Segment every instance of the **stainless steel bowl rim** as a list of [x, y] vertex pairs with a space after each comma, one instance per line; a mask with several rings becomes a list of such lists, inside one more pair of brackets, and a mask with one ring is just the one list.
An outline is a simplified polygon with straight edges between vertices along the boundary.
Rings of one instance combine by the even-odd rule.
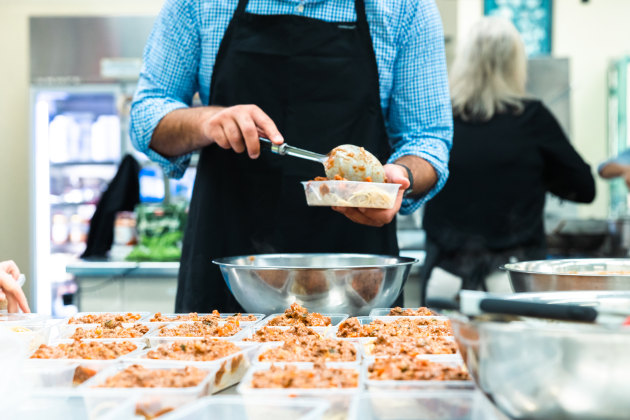
[[[341, 270], [354, 269], [381, 268], [412, 265], [418, 263], [418, 259], [409, 257], [374, 254], [342, 253], [282, 253], [280, 254], [252, 254], [218, 258], [212, 261], [215, 264], [226, 267], [237, 267], [241, 269], [265, 270], [289, 269], [294, 270]], [[286, 265], [247, 265], [234, 263], [235, 260], [260, 257], [287, 258], [314, 257], [324, 257], [333, 255], [338, 258], [355, 258], [359, 259], [378, 258], [391, 260], [396, 258], [397, 262], [392, 263], [333, 266], [313, 265], [306, 266]]]
[[574, 277], [578, 276], [599, 277], [611, 277], [609, 276], [622, 277], [626, 276], [630, 278], [630, 274], [625, 275], [617, 273], [611, 274], [605, 274], [594, 272], [590, 272], [586, 271], [582, 273], [566, 273], [554, 271], [545, 271], [525, 269], [520, 268], [525, 265], [529, 266], [537, 263], [544, 264], [569, 264], [573, 263], [581, 265], [594, 264], [619, 263], [620, 262], [627, 261], [630, 267], [630, 259], [626, 258], [592, 258], [590, 259], [568, 259], [546, 260], [538, 260], [524, 261], [506, 264], [501, 267], [502, 269], [513, 272], [527, 274], [551, 274], [555, 276], [561, 276]]

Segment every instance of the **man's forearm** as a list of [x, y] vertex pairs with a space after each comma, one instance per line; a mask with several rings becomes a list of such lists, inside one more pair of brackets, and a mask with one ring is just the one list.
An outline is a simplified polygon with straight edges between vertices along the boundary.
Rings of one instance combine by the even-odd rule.
[[164, 156], [169, 157], [175, 157], [183, 155], [199, 149], [209, 144], [210, 141], [204, 133], [204, 122], [224, 108], [220, 107], [196, 107], [194, 108], [184, 108], [175, 110], [164, 116], [155, 129], [152, 136], [150, 144], [150, 148]]
[[428, 161], [417, 156], [410, 155], [406, 155], [396, 160], [395, 163], [407, 166], [412, 172], [414, 180], [412, 194], [413, 196], [425, 193], [435, 186], [438, 178], [436, 171]]

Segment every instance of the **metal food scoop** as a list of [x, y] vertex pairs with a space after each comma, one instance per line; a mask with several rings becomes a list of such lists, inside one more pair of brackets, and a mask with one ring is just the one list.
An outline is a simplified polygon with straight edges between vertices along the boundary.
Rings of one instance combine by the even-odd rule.
[[279, 145], [272, 142], [268, 139], [260, 137], [261, 148], [282, 156], [286, 155], [322, 163], [325, 169], [326, 177], [333, 181], [336, 176], [352, 181], [358, 181], [385, 182], [385, 175], [384, 168], [375, 156], [361, 147], [353, 145], [343, 145], [336, 147], [326, 155], [321, 154], [309, 151], [292, 146], [285, 143]]

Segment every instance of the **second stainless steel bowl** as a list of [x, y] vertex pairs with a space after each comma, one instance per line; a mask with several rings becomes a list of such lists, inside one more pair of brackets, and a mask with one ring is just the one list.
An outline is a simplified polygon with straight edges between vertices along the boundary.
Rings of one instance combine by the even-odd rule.
[[630, 259], [559, 259], [553, 260], [527, 261], [509, 264], [503, 266], [508, 272], [512, 286], [515, 292], [571, 291], [586, 290], [630, 290]]
[[373, 307], [390, 307], [399, 295], [412, 266], [417, 260], [413, 258], [366, 254], [264, 254], [221, 258], [214, 261], [220, 267], [225, 280], [237, 300], [247, 312], [262, 313], [276, 313], [284, 311], [292, 302], [296, 301], [312, 311], [327, 313], [345, 313], [353, 315], [367, 315]]

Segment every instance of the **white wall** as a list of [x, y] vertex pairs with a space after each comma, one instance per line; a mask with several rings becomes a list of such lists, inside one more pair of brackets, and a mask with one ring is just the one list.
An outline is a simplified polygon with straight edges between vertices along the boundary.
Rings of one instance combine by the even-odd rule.
[[29, 247], [30, 224], [29, 215], [30, 202], [29, 191], [30, 140], [29, 127], [29, 57], [28, 20], [30, 16], [61, 15], [88, 15], [157, 14], [162, 4], [162, 0], [24, 0], [0, 0], [0, 183], [0, 260], [14, 259], [27, 276], [26, 292], [30, 293], [28, 281], [30, 272], [31, 254]]

